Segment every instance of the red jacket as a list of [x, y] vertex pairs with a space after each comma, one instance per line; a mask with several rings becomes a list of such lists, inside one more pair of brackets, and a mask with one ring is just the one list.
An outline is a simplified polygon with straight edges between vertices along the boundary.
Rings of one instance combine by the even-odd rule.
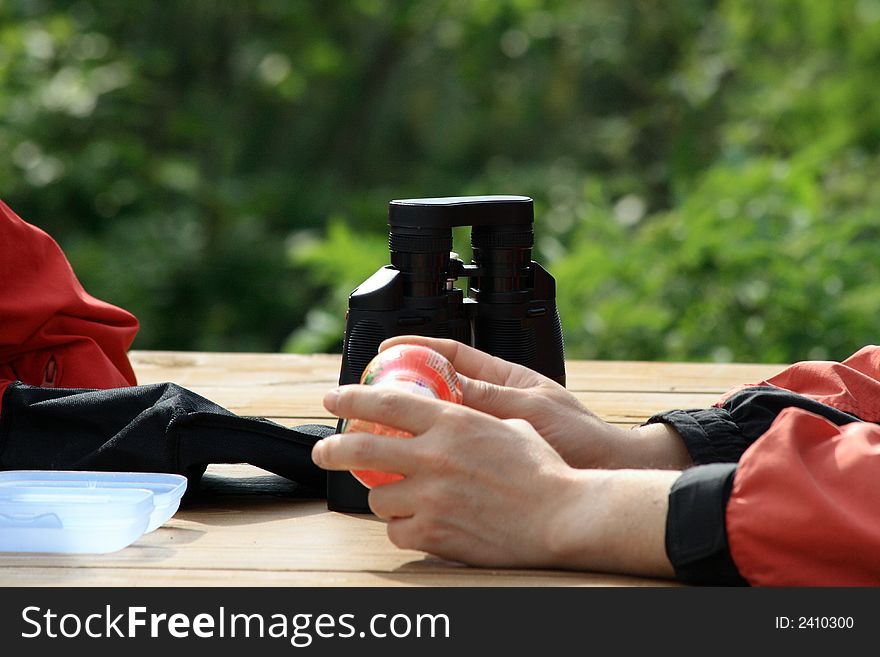
[[138, 329], [137, 319], [128, 312], [90, 296], [81, 286], [59, 246], [49, 235], [19, 218], [6, 204], [0, 201], [0, 406], [3, 393], [10, 382], [19, 380], [29, 384], [50, 387], [78, 387], [107, 388], [134, 385], [136, 381], [126, 353]]
[[731, 555], [744, 579], [755, 585], [880, 585], [880, 425], [880, 346], [867, 346], [842, 362], [801, 362], [760, 384], [786, 389], [863, 419], [839, 426], [818, 415], [799, 408], [785, 408], [767, 431], [745, 451], [740, 459], [725, 516]]

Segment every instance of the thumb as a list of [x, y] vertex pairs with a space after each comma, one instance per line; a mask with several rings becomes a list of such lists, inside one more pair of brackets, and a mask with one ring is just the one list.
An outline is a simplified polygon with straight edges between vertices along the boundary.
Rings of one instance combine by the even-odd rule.
[[474, 409], [491, 415], [501, 419], [516, 418], [522, 418], [527, 414], [531, 404], [531, 396], [527, 390], [499, 385], [482, 380], [470, 378], [460, 374], [459, 376], [462, 386], [463, 404]]

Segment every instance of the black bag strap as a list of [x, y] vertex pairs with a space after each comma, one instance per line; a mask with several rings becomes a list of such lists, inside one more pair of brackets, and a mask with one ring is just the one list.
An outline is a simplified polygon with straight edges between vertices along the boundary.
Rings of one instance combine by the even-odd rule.
[[311, 461], [311, 449], [316, 441], [336, 431], [330, 426], [309, 424], [290, 429], [261, 418], [240, 417], [187, 389], [168, 383], [100, 390], [39, 388], [16, 381], [5, 390], [0, 418], [0, 469], [26, 469], [164, 472], [185, 474], [194, 485], [210, 463], [250, 463], [314, 489], [316, 495], [325, 496], [326, 474]]
[[212, 463], [248, 463], [320, 491], [323, 497], [326, 493], [326, 471], [319, 468], [311, 461], [311, 449], [318, 440], [335, 433], [335, 427], [311, 424], [287, 428], [262, 418], [244, 417], [203, 412], [195, 412], [174, 420], [170, 429], [178, 448], [177, 460], [179, 471], [188, 471], [195, 467]]

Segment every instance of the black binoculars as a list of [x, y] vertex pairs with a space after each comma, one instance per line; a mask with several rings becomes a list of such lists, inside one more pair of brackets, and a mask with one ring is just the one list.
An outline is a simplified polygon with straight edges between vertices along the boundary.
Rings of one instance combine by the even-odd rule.
[[[555, 298], [555, 279], [530, 257], [534, 242], [532, 198], [518, 196], [476, 196], [391, 200], [388, 215], [391, 265], [384, 266], [350, 293], [339, 384], [356, 383], [383, 340], [394, 336], [410, 334], [454, 339], [506, 360], [524, 365], [564, 385], [565, 375], [563, 336]], [[331, 510], [358, 513], [369, 512], [366, 488], [347, 472], [328, 472], [328, 506]], [[466, 265], [452, 250], [452, 227], [470, 226], [473, 262]], [[468, 277], [468, 295], [453, 285], [460, 277]]]

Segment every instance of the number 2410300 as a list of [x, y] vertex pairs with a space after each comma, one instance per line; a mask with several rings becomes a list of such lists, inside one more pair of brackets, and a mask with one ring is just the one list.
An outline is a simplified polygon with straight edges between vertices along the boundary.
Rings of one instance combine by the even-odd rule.
[[777, 617], [776, 622], [776, 627], [782, 629], [790, 628], [803, 629], [851, 629], [854, 625], [854, 621], [853, 617], [815, 616], [801, 616], [796, 618]]

